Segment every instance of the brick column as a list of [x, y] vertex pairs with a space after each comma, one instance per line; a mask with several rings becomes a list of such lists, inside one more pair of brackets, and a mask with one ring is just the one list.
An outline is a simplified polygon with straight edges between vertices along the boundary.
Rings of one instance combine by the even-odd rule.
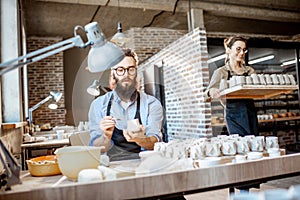
[[209, 73], [207, 61], [208, 58], [206, 33], [204, 29], [195, 29], [194, 31], [187, 34], [173, 42], [145, 61], [139, 66], [139, 73], [154, 65], [163, 67], [164, 82], [166, 107], [166, 116], [169, 140], [175, 139], [196, 138], [203, 136], [212, 136], [211, 123], [211, 104], [204, 102], [204, 91], [209, 82]]

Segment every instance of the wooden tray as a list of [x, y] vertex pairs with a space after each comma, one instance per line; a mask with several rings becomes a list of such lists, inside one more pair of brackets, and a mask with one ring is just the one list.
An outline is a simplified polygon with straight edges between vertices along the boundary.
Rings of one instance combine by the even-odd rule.
[[224, 97], [228, 99], [243, 99], [247, 98], [254, 99], [266, 99], [282, 94], [286, 94], [290, 93], [294, 90], [298, 90], [298, 85], [236, 85], [236, 86], [226, 89], [220, 92], [220, 94], [224, 99]]

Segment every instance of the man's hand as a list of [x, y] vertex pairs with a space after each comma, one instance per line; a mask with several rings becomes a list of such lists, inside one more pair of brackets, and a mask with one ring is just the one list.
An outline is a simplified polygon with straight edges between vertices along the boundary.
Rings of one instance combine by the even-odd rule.
[[103, 118], [100, 123], [100, 128], [103, 132], [107, 138], [111, 139], [112, 135], [113, 135], [113, 131], [116, 123], [113, 117], [111, 116], [107, 116], [103, 117]]
[[130, 142], [139, 142], [141, 140], [146, 138], [146, 128], [142, 125], [140, 125], [140, 130], [138, 131], [133, 131], [123, 130], [123, 134], [127, 141]]

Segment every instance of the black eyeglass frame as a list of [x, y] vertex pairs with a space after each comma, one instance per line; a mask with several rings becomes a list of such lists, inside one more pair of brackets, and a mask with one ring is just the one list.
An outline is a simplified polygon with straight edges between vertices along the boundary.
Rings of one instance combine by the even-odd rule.
[[131, 66], [127, 68], [121, 66], [119, 67], [118, 67], [114, 69], [117, 75], [119, 76], [123, 76], [127, 70], [127, 74], [132, 76], [136, 74], [137, 72], [137, 70], [135, 66]]

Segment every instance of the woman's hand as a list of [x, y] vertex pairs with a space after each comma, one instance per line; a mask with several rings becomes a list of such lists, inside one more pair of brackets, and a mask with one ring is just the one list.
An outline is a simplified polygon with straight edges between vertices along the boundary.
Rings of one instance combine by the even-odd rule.
[[211, 88], [209, 91], [210, 97], [214, 99], [216, 99], [220, 98], [220, 90], [216, 88]]
[[108, 137], [110, 140], [113, 134], [113, 131], [116, 123], [113, 117], [111, 116], [106, 116], [104, 117], [103, 118], [100, 123], [100, 129], [102, 130], [106, 137]]

